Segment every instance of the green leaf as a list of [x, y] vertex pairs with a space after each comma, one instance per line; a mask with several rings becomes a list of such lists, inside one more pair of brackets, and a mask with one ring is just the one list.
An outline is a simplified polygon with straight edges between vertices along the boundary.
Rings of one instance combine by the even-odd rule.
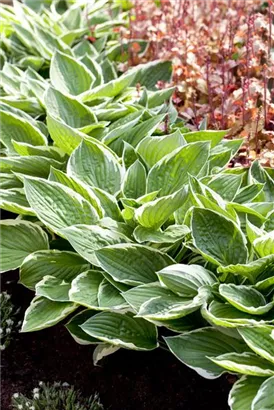
[[61, 231], [62, 233], [70, 243], [73, 247], [81, 256], [92, 264], [96, 266], [100, 265], [95, 254], [95, 251], [99, 250], [105, 247], [105, 246], [128, 242], [129, 240], [124, 234], [116, 232], [110, 229], [105, 228], [95, 225], [75, 225], [66, 228]]
[[124, 146], [122, 155], [123, 163], [126, 169], [128, 169], [137, 159], [138, 161], [138, 155], [134, 147], [125, 141], [124, 142]]
[[72, 57], [62, 53], [56, 50], [56, 51], [51, 61], [50, 72], [50, 79], [53, 86], [58, 90], [65, 94], [76, 95], [82, 94], [90, 89], [94, 80], [93, 75], [89, 71], [84, 64], [77, 60]]
[[[116, 140], [109, 144], [110, 148], [114, 150], [120, 157], [121, 153], [122, 155], [123, 145], [126, 142], [130, 144], [135, 148], [138, 144], [144, 137], [149, 136], [156, 130], [164, 118], [164, 114], [160, 114], [146, 120], [138, 124], [133, 127], [128, 127], [124, 133], [119, 132], [119, 127], [113, 131], [117, 137]], [[143, 112], [139, 113], [139, 119], [143, 114]]]
[[79, 255], [73, 252], [54, 250], [47, 250], [35, 252], [26, 257], [20, 269], [20, 283], [29, 288], [34, 289], [36, 284], [42, 280], [46, 276], [52, 276], [62, 281], [64, 280], [69, 282], [82, 272], [89, 269], [89, 264]]
[[47, 178], [49, 174], [51, 165], [56, 168], [62, 168], [63, 164], [50, 158], [34, 155], [32, 156], [28, 156], [20, 157], [16, 156], [2, 157], [0, 159], [0, 171], [5, 173], [12, 172], [38, 177]]
[[193, 369], [200, 375], [208, 379], [213, 379], [218, 377], [225, 371], [210, 360], [208, 357], [214, 357], [225, 353], [236, 352], [242, 353], [244, 345], [242, 346], [239, 341], [221, 333], [215, 329], [210, 327], [196, 330], [172, 337], [166, 337], [164, 338], [171, 352], [182, 362], [189, 367]]
[[183, 136], [187, 143], [189, 143], [201, 141], [210, 141], [211, 145], [211, 148], [214, 148], [223, 139], [225, 135], [227, 135], [228, 131], [221, 131], [209, 130], [203, 131], [205, 130], [201, 131], [195, 131], [184, 134], [183, 135]]
[[138, 82], [141, 86], [145, 86], [149, 90], [157, 90], [156, 86], [159, 81], [170, 82], [172, 74], [172, 65], [171, 61], [163, 61], [158, 60], [141, 65], [139, 65], [131, 71], [136, 73], [136, 77], [134, 79], [131, 83], [132, 86], [135, 86]]
[[58, 182], [70, 188], [79, 194], [84, 198], [95, 208], [97, 212], [99, 217], [103, 217], [104, 213], [99, 200], [95, 193], [90, 188], [90, 187], [76, 178], [70, 177], [65, 173], [59, 170], [52, 168], [49, 176], [49, 180], [54, 182]]
[[109, 145], [111, 149], [118, 153], [118, 150], [116, 144], [118, 138], [118, 146], [121, 146], [123, 141], [127, 140], [126, 136], [130, 135], [129, 142], [131, 142], [134, 131], [134, 128], [139, 121], [143, 114], [143, 112], [136, 111], [126, 116], [119, 119], [111, 124], [109, 128], [109, 132], [104, 136], [103, 140], [102, 140], [104, 144]]
[[120, 189], [123, 170], [116, 157], [110, 150], [101, 145], [91, 141], [84, 141], [72, 154], [69, 160], [67, 171], [69, 176], [76, 177], [91, 186], [94, 186], [104, 190], [112, 194], [116, 194]]
[[69, 302], [68, 292], [69, 292], [71, 285], [70, 283], [65, 281], [64, 279], [56, 278], [53, 276], [45, 275], [41, 281], [36, 284], [35, 288], [36, 296], [42, 296], [50, 300], [60, 302]]
[[30, 97], [27, 99], [23, 97], [13, 96], [3, 96], [5, 97], [0, 97], [0, 102], [8, 105], [15, 108], [22, 110], [30, 115], [31, 115], [35, 116], [43, 114], [43, 110], [36, 98]]
[[56, 89], [49, 87], [45, 95], [45, 104], [47, 109], [47, 113], [56, 118], [60, 118], [62, 120], [68, 125], [74, 128], [79, 128], [87, 126], [97, 121], [95, 116], [88, 107], [81, 103], [75, 98], [67, 96], [62, 93]]
[[221, 303], [216, 301], [212, 301], [209, 306], [203, 306], [201, 311], [202, 315], [209, 323], [219, 326], [229, 328], [235, 328], [249, 326], [263, 326], [274, 322], [271, 318], [267, 319], [262, 319], [257, 316], [248, 314], [237, 309], [228, 303]]
[[115, 197], [107, 192], [99, 188], [95, 187], [92, 187], [90, 188], [93, 192], [98, 198], [100, 202], [105, 214], [106, 215], [103, 216], [112, 218], [114, 220], [119, 221], [123, 220], [122, 217], [120, 209], [119, 209], [117, 201]]
[[122, 186], [122, 191], [124, 196], [128, 198], [133, 198], [137, 199], [146, 193], [146, 169], [138, 159], [129, 167], [125, 175]]
[[257, 182], [264, 184], [264, 188], [265, 200], [268, 202], [273, 202], [274, 200], [274, 181], [271, 177], [261, 166], [258, 161], [259, 160], [257, 160], [252, 163], [252, 165], [250, 169], [250, 175], [254, 178], [255, 178]]
[[273, 231], [274, 229], [274, 211], [271, 211], [267, 216], [267, 220], [264, 225], [264, 229], [267, 231]]
[[246, 352], [242, 353], [236, 353], [227, 353], [210, 359], [216, 364], [221, 367], [233, 373], [237, 373], [254, 376], [265, 377], [274, 375], [274, 367], [267, 361], [261, 358], [253, 353]]
[[124, 314], [108, 312], [102, 312], [88, 319], [81, 327], [83, 330], [91, 336], [99, 339], [104, 342], [130, 349], [137, 350], [153, 350], [158, 346], [157, 339], [157, 331], [154, 325], [140, 318], [135, 318], [128, 314]]
[[274, 275], [270, 277], [261, 281], [258, 281], [255, 286], [255, 288], [261, 292], [268, 291], [269, 289], [273, 289], [274, 285]]
[[233, 201], [241, 185], [242, 181], [242, 175], [219, 174], [218, 175], [212, 178], [212, 179], [207, 185], [221, 196], [224, 200], [229, 201]]
[[141, 226], [137, 226], [134, 231], [133, 235], [137, 242], [141, 243], [145, 242], [160, 243], [169, 243], [173, 244], [178, 241], [182, 241], [183, 239], [190, 231], [188, 227], [184, 225], [170, 225], [165, 231], [157, 230], [153, 228], [146, 228]]
[[0, 273], [18, 268], [22, 263], [26, 256], [33, 252], [49, 248], [48, 238], [45, 232], [37, 225], [28, 221], [16, 220], [11, 220], [7, 219], [0, 222], [1, 232], [1, 245], [0, 250], [1, 264]]
[[249, 286], [229, 284], [221, 284], [219, 288], [220, 293], [231, 305], [244, 312], [249, 313], [255, 315], [261, 315], [266, 313], [271, 310], [274, 306], [274, 302], [267, 303], [264, 297], [260, 292], [253, 288]]
[[0, 189], [6, 190], [14, 188], [22, 188], [23, 184], [22, 183], [14, 174], [10, 174], [0, 173]]
[[248, 252], [246, 246], [246, 241], [244, 236], [235, 223], [225, 217], [207, 209], [194, 208], [192, 220], [192, 231], [194, 244], [203, 255], [207, 259], [211, 262], [218, 265], [227, 265], [247, 262]]
[[62, 149], [65, 153], [70, 155], [73, 151], [80, 143], [84, 139], [88, 136], [76, 129], [74, 129], [63, 122], [49, 115], [47, 117], [47, 122], [48, 130], [52, 139], [58, 147]]
[[249, 242], [250, 240], [251, 245], [255, 240], [256, 239], [264, 235], [265, 233], [266, 232], [262, 229], [254, 225], [246, 218], [246, 231]]
[[69, 292], [69, 297], [72, 302], [79, 304], [88, 308], [96, 310], [111, 310], [120, 309], [126, 306], [125, 301], [118, 290], [105, 279], [101, 272], [93, 270], [89, 270], [80, 274], [72, 281], [71, 288]]
[[13, 146], [16, 152], [21, 156], [39, 156], [48, 158], [56, 160], [56, 161], [60, 162], [64, 161], [64, 157], [65, 155], [59, 148], [51, 146], [34, 146], [27, 143], [17, 142], [13, 140], [12, 139]]
[[238, 329], [239, 333], [243, 338], [246, 343], [250, 348], [252, 350], [260, 356], [264, 358], [274, 364], [274, 341], [272, 333], [270, 329], [259, 327], [254, 327], [252, 328], [242, 328]]
[[59, 183], [44, 180], [37, 178], [24, 178], [24, 183], [26, 195], [31, 207], [39, 218], [45, 225], [58, 234], [62, 231], [62, 229], [75, 224], [92, 224], [98, 221], [98, 215], [96, 211], [89, 202], [85, 200], [82, 196], [75, 192], [71, 189]]
[[217, 282], [217, 279], [213, 273], [201, 266], [193, 264], [193, 265], [176, 264], [167, 267], [156, 273], [157, 274], [161, 283], [173, 292], [178, 295], [182, 297], [193, 297], [197, 295], [199, 288], [205, 285], [209, 285], [210, 286]]
[[[90, 57], [89, 55], [85, 53], [85, 54], [80, 60], [88, 69], [94, 76], [95, 78], [93, 85], [93, 87], [99, 86], [103, 84], [104, 80], [103, 78], [103, 74], [101, 66], [97, 63], [95, 59]], [[90, 44], [89, 41], [88, 44]]]
[[258, 238], [253, 242], [253, 246], [257, 254], [262, 258], [266, 256], [269, 256], [274, 255], [274, 231], [272, 231]]
[[170, 194], [182, 188], [188, 181], [188, 174], [195, 176], [200, 172], [201, 166], [207, 160], [209, 151], [209, 142], [197, 142], [182, 147], [175, 150], [171, 153], [165, 156], [152, 167], [148, 175], [148, 184], [147, 191], [150, 192], [160, 190], [162, 196]]
[[174, 296], [172, 292], [168, 289], [164, 288], [157, 282], [153, 282], [148, 284], [137, 286], [122, 293], [123, 297], [129, 305], [133, 308], [136, 313], [140, 310], [141, 306], [146, 302], [154, 298], [159, 297], [165, 297]]
[[182, 204], [186, 198], [187, 194], [186, 189], [184, 188], [171, 195], [164, 196], [153, 201], [146, 203], [137, 209], [135, 213], [135, 216], [138, 222], [143, 226], [147, 228], [152, 228], [157, 229], [165, 223], [168, 219]]
[[264, 187], [264, 184], [256, 183], [251, 184], [253, 185], [249, 185], [243, 188], [241, 188], [237, 194], [234, 199], [234, 202], [242, 204], [247, 203], [252, 201], [258, 196], [259, 196], [262, 191]]
[[72, 303], [56, 302], [50, 300], [43, 297], [35, 297], [32, 302], [26, 311], [22, 327], [21, 332], [29, 332], [36, 331], [53, 326], [65, 318], [77, 308], [77, 305]]
[[1, 189], [0, 192], [0, 208], [8, 211], [11, 212], [24, 215], [34, 215], [35, 217], [35, 214], [31, 209], [24, 193], [23, 189], [19, 188], [16, 188], [12, 189]]
[[193, 312], [199, 309], [206, 300], [206, 294], [202, 292], [192, 299], [188, 299], [179, 297], [175, 295], [167, 296], [159, 296], [149, 300], [142, 305], [138, 313], [138, 317], [142, 317], [148, 320], [157, 321], [161, 321], [178, 319], [188, 315]]
[[143, 139], [139, 143], [136, 148], [137, 151], [142, 157], [150, 167], [152, 167], [165, 156], [172, 152], [176, 149], [185, 146], [185, 141], [182, 135], [178, 129], [177, 131], [171, 134], [164, 136], [148, 136]]
[[24, 118], [5, 111], [0, 111], [1, 124], [0, 133], [0, 139], [3, 144], [8, 148], [11, 153], [15, 151], [14, 150], [12, 140], [28, 143], [32, 145], [47, 145], [47, 140], [46, 138], [37, 127], [35, 127], [28, 121]]
[[114, 280], [120, 282], [133, 286], [137, 286], [141, 284], [153, 282], [153, 281], [157, 280], [156, 272], [169, 265], [175, 263], [169, 256], [158, 251], [145, 246], [134, 244], [122, 244], [118, 245], [108, 246], [100, 250], [95, 252], [97, 258], [102, 269], [109, 273]]
[[258, 391], [252, 403], [251, 410], [270, 410], [274, 408], [274, 375], [263, 382]]
[[82, 345], [95, 344], [102, 343], [101, 341], [93, 337], [88, 335], [87, 333], [82, 330], [80, 326], [85, 322], [91, 317], [95, 315], [98, 311], [93, 311], [89, 309], [88, 309], [81, 312], [74, 316], [73, 317], [65, 326], [69, 332], [76, 342]]
[[135, 77], [135, 72], [130, 71], [124, 74], [118, 78], [108, 82], [106, 84], [100, 85], [96, 87], [91, 90], [84, 92], [80, 97], [82, 102], [86, 102], [91, 101], [98, 98], [105, 97], [114, 97], [121, 93], [121, 92], [131, 84]]
[[260, 377], [251, 377], [244, 376], [234, 384], [229, 394], [228, 404], [232, 410], [251, 410], [252, 402], [258, 391], [262, 383], [263, 379]]
[[170, 101], [171, 97], [173, 94], [176, 88], [177, 87], [172, 87], [170, 88], [166, 88], [155, 91], [151, 93], [149, 93], [148, 98], [147, 104], [149, 109], [157, 107], [165, 103], [166, 102]]
[[218, 266], [218, 272], [226, 275], [230, 273], [240, 275], [249, 279], [253, 284], [257, 280], [261, 280], [273, 276], [274, 268], [274, 255], [271, 255], [254, 261], [247, 264], [234, 264], [226, 266]]
[[93, 362], [94, 366], [96, 366], [100, 360], [109, 355], [114, 353], [120, 349], [120, 347], [118, 346], [114, 346], [110, 344], [101, 342], [99, 345], [97, 345], [93, 352]]

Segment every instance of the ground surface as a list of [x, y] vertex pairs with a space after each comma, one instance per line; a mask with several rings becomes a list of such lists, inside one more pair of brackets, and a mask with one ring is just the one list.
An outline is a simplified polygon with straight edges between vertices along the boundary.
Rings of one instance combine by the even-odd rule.
[[[121, 350], [105, 359], [100, 367], [94, 367], [92, 361], [93, 347], [77, 345], [63, 326], [59, 325], [42, 331], [28, 334], [19, 334], [6, 351], [3, 352], [1, 368], [2, 372], [2, 410], [9, 410], [10, 396], [16, 392], [28, 393], [41, 381], [56, 381], [67, 382], [74, 385], [88, 395], [98, 391], [102, 401], [108, 410], [209, 410], [227, 410], [227, 396], [231, 385], [226, 377], [211, 381], [202, 378], [182, 364], [170, 353], [159, 349], [153, 352], [145, 353]], [[14, 302], [26, 308], [33, 295], [30, 291], [15, 282], [17, 274], [3, 274], [2, 289], [12, 293]], [[5, 284], [8, 279], [12, 283]]]

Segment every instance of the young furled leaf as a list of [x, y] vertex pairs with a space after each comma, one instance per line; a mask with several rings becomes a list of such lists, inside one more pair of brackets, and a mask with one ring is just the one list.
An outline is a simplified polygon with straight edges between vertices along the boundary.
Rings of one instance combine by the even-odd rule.
[[122, 191], [124, 196], [128, 198], [132, 198], [136, 199], [140, 197], [146, 193], [146, 172], [145, 168], [139, 160], [137, 160], [130, 166], [125, 175], [122, 186]]

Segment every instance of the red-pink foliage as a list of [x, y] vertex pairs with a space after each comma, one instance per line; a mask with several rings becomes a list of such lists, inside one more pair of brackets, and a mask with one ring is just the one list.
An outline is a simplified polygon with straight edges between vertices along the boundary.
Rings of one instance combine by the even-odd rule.
[[274, 106], [273, 102], [274, 64], [273, 46], [274, 42], [273, 15], [274, 8], [272, 0], [265, 2], [257, 0], [136, 0], [132, 15], [129, 37], [134, 38], [144, 38], [150, 40], [150, 48], [144, 59], [172, 59], [174, 67], [173, 83], [177, 85], [177, 91], [173, 98], [181, 115], [195, 128], [206, 115], [209, 128], [230, 128], [230, 136], [245, 137], [247, 142], [243, 154], [243, 164], [249, 165], [249, 159], [260, 156], [265, 164], [274, 166]]

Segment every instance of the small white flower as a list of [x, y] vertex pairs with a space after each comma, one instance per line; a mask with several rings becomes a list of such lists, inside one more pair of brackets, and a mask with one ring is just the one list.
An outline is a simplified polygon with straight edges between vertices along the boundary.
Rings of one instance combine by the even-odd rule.
[[0, 349], [1, 351], [5, 350], [6, 346], [4, 345], [0, 345]]
[[14, 398], [18, 398], [19, 397], [19, 393], [14, 393], [13, 396]]
[[69, 383], [65, 382], [61, 384], [63, 385], [61, 386], [65, 387], [69, 387], [70, 386]]
[[11, 328], [7, 328], [6, 331], [7, 334], [10, 334], [11, 332]]
[[7, 300], [9, 300], [11, 297], [12, 296], [6, 293], [6, 295], [5, 295]]
[[7, 319], [6, 322], [8, 326], [9, 326], [13, 325], [14, 321], [10, 319]]
[[33, 396], [34, 399], [39, 399], [40, 395], [39, 397], [39, 393], [35, 393]]
[[1, 327], [0, 329], [0, 334], [4, 333], [3, 332], [3, 329]]
[[39, 393], [39, 388], [34, 388], [33, 391], [34, 394]]
[[36, 407], [32, 406], [31, 405], [30, 410], [35, 410], [35, 408]]
[[39, 381], [39, 386], [43, 386], [44, 382], [43, 384], [43, 381]]
[[19, 410], [22, 410], [23, 409], [23, 405], [19, 404], [18, 407]]

